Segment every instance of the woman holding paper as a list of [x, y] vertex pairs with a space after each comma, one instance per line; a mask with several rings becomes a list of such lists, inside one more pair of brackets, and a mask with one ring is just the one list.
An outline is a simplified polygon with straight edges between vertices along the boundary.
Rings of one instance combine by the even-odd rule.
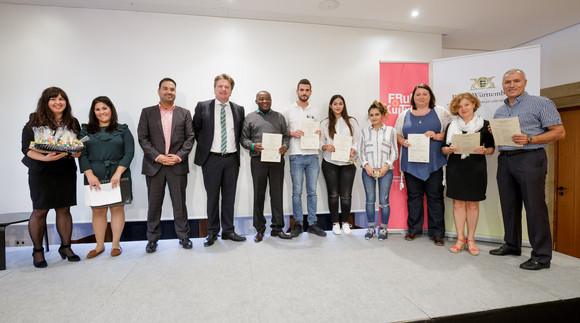
[[[355, 159], [356, 149], [359, 141], [360, 133], [358, 122], [353, 118], [348, 115], [346, 104], [344, 98], [340, 95], [333, 95], [329, 102], [328, 117], [322, 121], [320, 125], [321, 133], [321, 147], [323, 159], [321, 167], [325, 180], [327, 188], [329, 209], [333, 225], [333, 233], [338, 235], [341, 234], [341, 227], [345, 234], [351, 234], [348, 218], [351, 208], [351, 198], [354, 179], [356, 174]], [[339, 203], [341, 211], [339, 216]]]
[[53, 137], [63, 138], [65, 133], [76, 138], [79, 133], [80, 126], [76, 118], [72, 116], [71, 107], [68, 97], [62, 89], [55, 87], [51, 87], [44, 90], [38, 102], [36, 110], [30, 117], [22, 132], [22, 151], [25, 155], [22, 161], [28, 168], [28, 180], [33, 207], [28, 226], [30, 236], [33, 243], [33, 265], [38, 268], [47, 267], [42, 242], [45, 232], [47, 215], [50, 209], [55, 209], [56, 217], [56, 225], [61, 241], [61, 245], [58, 251], [62, 258], [73, 262], [80, 261], [80, 257], [71, 250], [71, 238], [73, 225], [70, 207], [76, 205], [76, 163], [72, 157], [76, 158], [80, 156], [80, 152], [73, 154], [52, 152], [48, 153], [31, 149], [31, 142], [42, 138], [36, 138], [43, 129], [49, 131]]
[[[118, 124], [116, 110], [110, 99], [104, 95], [94, 99], [91, 105], [88, 124], [82, 126], [81, 135], [87, 135], [90, 139], [85, 145], [82, 155], [79, 160], [80, 169], [85, 175], [84, 183], [92, 190], [100, 190], [101, 181], [109, 180], [113, 189], [120, 185], [121, 180], [130, 181], [131, 176], [129, 167], [134, 155], [134, 139], [126, 124]], [[93, 227], [97, 244], [95, 248], [88, 253], [87, 258], [93, 258], [104, 252], [105, 248], [104, 243], [107, 226], [107, 212], [110, 208], [111, 216], [112, 242], [111, 256], [121, 255], [120, 238], [125, 222], [124, 205], [132, 202], [129, 200], [106, 206], [92, 208]]]
[[[479, 255], [479, 250], [475, 244], [474, 237], [479, 215], [479, 201], [485, 200], [487, 183], [487, 168], [485, 155], [494, 154], [494, 139], [488, 129], [489, 122], [478, 115], [474, 113], [480, 106], [480, 102], [477, 97], [469, 93], [463, 93], [454, 97], [449, 107], [453, 119], [445, 131], [445, 143], [442, 149], [443, 154], [449, 155], [446, 174], [447, 186], [447, 197], [453, 199], [453, 213], [458, 236], [455, 244], [449, 248], [452, 253], [459, 253], [466, 245], [464, 230], [466, 222], [468, 234], [467, 238], [468, 252], [473, 255]], [[479, 134], [476, 146], [469, 148], [470, 153], [460, 153], [453, 142], [461, 139], [456, 135], [472, 134]]]
[[376, 187], [378, 182], [379, 191], [380, 225], [378, 236], [378, 240], [385, 241], [388, 236], [387, 227], [390, 215], [389, 197], [393, 176], [393, 163], [398, 157], [397, 134], [393, 127], [387, 126], [382, 123], [383, 119], [388, 116], [388, 108], [381, 102], [374, 101], [368, 110], [368, 116], [372, 126], [361, 129], [361, 135], [359, 152], [362, 168], [362, 178], [366, 196], [366, 212], [368, 223], [368, 229], [364, 239], [370, 240], [376, 235], [375, 222], [375, 217]]
[[[408, 227], [408, 232], [405, 236], [405, 240], [412, 241], [422, 233], [424, 213], [423, 199], [426, 194], [427, 202], [428, 226], [428, 234], [437, 246], [443, 246], [445, 229], [444, 215], [443, 178], [443, 167], [446, 163], [446, 158], [441, 151], [444, 130], [451, 120], [451, 116], [445, 108], [435, 105], [435, 98], [431, 89], [427, 84], [420, 83], [414, 89], [411, 96], [411, 108], [400, 114], [395, 125], [398, 134], [397, 141], [402, 146], [400, 162], [401, 172], [401, 190], [405, 181], [407, 185]], [[425, 149], [421, 151], [414, 151], [420, 142], [425, 141]], [[410, 141], [414, 140], [417, 144], [412, 148]]]

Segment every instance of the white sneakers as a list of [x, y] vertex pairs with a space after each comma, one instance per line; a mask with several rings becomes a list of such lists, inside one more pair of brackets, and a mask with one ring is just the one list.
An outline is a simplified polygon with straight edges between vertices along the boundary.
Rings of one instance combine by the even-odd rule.
[[341, 233], [341, 227], [343, 232], [344, 230], [344, 234], [351, 234], [351, 225], [348, 223], [343, 223], [342, 228], [339, 223], [335, 223], [334, 225], [333, 223], [333, 228], [332, 230], [335, 235], [340, 235]]
[[342, 229], [346, 235], [351, 234], [351, 230], [350, 227], [351, 227], [350, 223], [343, 223], [342, 228]]

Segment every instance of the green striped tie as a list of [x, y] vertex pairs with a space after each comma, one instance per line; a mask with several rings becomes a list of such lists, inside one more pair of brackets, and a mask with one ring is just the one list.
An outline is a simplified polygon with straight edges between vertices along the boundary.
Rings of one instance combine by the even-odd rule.
[[225, 154], [227, 151], [227, 139], [226, 118], [226, 114], [225, 110], [226, 104], [221, 104], [220, 102], [221, 108], [220, 116], [221, 128], [221, 152]]

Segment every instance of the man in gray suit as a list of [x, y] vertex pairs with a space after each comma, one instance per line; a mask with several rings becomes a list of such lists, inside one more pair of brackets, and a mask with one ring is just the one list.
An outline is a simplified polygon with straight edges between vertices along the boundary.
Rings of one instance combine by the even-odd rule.
[[143, 109], [138, 126], [138, 141], [144, 153], [142, 168], [142, 174], [146, 175], [148, 194], [147, 244], [146, 251], [151, 254], [157, 250], [157, 242], [161, 236], [160, 223], [161, 214], [166, 184], [168, 186], [173, 207], [175, 231], [183, 248], [192, 249], [192, 244], [189, 238], [189, 227], [187, 211], [185, 203], [187, 180], [187, 174], [189, 173], [188, 156], [192, 149], [194, 140], [194, 135], [190, 111], [174, 105], [176, 90], [176, 82], [168, 77], [160, 80], [158, 92], [160, 100], [159, 104]]

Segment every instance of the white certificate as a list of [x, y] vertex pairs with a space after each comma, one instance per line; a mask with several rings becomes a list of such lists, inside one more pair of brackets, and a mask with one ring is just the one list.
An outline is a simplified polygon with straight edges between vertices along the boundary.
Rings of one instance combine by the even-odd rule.
[[408, 162], [429, 163], [429, 158], [430, 138], [422, 134], [409, 134], [407, 140], [410, 145], [408, 148]]
[[512, 135], [521, 134], [519, 119], [517, 116], [512, 118], [492, 119], [489, 120], [491, 127], [494, 139], [496, 145], [521, 147], [524, 145], [519, 145], [514, 143], [512, 139]]
[[466, 134], [453, 134], [453, 145], [459, 150], [454, 154], [473, 154], [476, 148], [480, 146], [480, 137], [481, 139], [480, 133], [470, 133]]
[[281, 162], [281, 155], [279, 154], [279, 150], [282, 145], [282, 134], [263, 133], [262, 138], [262, 147], [263, 149], [261, 153], [261, 162]]
[[121, 202], [122, 198], [120, 185], [113, 189], [111, 182], [106, 184], [100, 184], [100, 190], [91, 189], [89, 185], [84, 185], [85, 195], [85, 204], [88, 206], [93, 206], [93, 207], [111, 204]]
[[331, 156], [331, 160], [344, 162], [348, 162], [350, 155], [350, 150], [352, 146], [352, 136], [347, 136], [338, 134], [334, 134], [333, 144], [335, 148], [335, 152], [332, 152]]
[[300, 149], [314, 149], [319, 150], [319, 135], [315, 133], [319, 128], [319, 123], [312, 121], [303, 121], [301, 125], [301, 130], [305, 133], [300, 139]]

